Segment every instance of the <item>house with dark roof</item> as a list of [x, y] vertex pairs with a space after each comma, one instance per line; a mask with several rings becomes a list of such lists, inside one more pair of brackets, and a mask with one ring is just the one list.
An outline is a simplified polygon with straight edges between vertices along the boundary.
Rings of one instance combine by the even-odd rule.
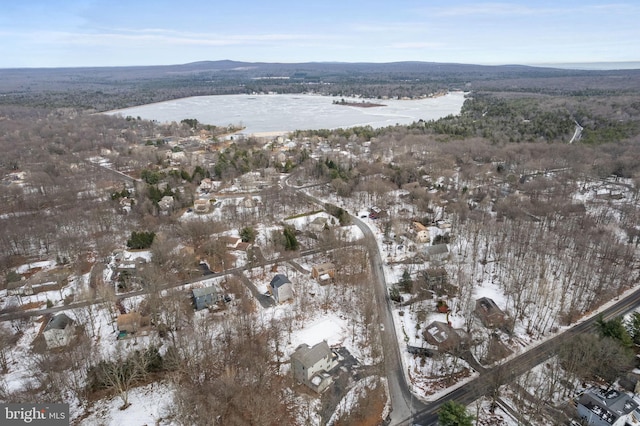
[[312, 347], [306, 344], [300, 345], [292, 355], [290, 360], [292, 373], [295, 380], [304, 384], [316, 392], [320, 393], [326, 389], [333, 381], [332, 377], [329, 373], [337, 364], [337, 358], [328, 345], [326, 341], [322, 341]]
[[273, 296], [277, 303], [282, 303], [288, 300], [293, 300], [293, 287], [291, 282], [286, 275], [282, 274], [277, 274], [271, 281], [268, 287], [270, 292]]
[[584, 392], [578, 401], [577, 410], [580, 417], [590, 426], [621, 426], [637, 424], [640, 414], [638, 410], [639, 404], [631, 397], [625, 393], [612, 389], [605, 391], [599, 388], [591, 388]]
[[476, 301], [475, 309], [474, 313], [478, 316], [484, 326], [490, 328], [501, 327], [505, 325], [508, 316], [502, 311], [492, 299], [486, 297], [482, 297]]
[[424, 339], [430, 344], [438, 347], [439, 350], [446, 351], [453, 351], [466, 346], [470, 343], [471, 337], [468, 333], [461, 329], [455, 328], [444, 322], [435, 321], [431, 323], [424, 329], [423, 334]]
[[44, 329], [43, 333], [47, 347], [50, 349], [67, 346], [73, 337], [75, 330], [73, 320], [64, 313], [60, 313], [51, 318]]
[[192, 299], [196, 310], [201, 310], [212, 306], [221, 300], [222, 300], [222, 296], [217, 290], [215, 286], [212, 286], [204, 288], [196, 288], [192, 290]]

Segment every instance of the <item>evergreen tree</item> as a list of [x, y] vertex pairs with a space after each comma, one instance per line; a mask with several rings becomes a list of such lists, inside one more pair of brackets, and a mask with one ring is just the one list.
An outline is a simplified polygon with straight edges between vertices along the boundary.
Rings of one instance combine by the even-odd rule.
[[472, 426], [474, 417], [468, 413], [465, 406], [454, 401], [448, 401], [443, 404], [438, 412], [438, 424], [441, 426]]
[[254, 242], [256, 237], [257, 237], [257, 231], [252, 227], [249, 226], [242, 228], [240, 232], [240, 236], [243, 242], [248, 243], [252, 243]]
[[285, 227], [283, 232], [285, 240], [285, 250], [292, 251], [296, 250], [299, 248], [299, 244], [295, 235], [295, 231], [293, 228], [289, 227]]

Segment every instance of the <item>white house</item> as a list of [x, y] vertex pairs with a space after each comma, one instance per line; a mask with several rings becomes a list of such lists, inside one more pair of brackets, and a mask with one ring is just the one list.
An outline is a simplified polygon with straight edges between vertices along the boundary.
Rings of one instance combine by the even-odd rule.
[[74, 334], [75, 328], [73, 324], [73, 320], [63, 313], [61, 313], [51, 318], [43, 332], [46, 344], [49, 349], [66, 346], [71, 340]]
[[294, 379], [319, 393], [326, 389], [332, 382], [332, 377], [328, 372], [338, 364], [336, 358], [325, 340], [311, 347], [306, 344], [301, 344], [291, 356], [291, 368]]
[[293, 300], [293, 287], [291, 282], [286, 275], [282, 274], [277, 274], [272, 280], [269, 285], [269, 289], [277, 303], [282, 303], [288, 300]]

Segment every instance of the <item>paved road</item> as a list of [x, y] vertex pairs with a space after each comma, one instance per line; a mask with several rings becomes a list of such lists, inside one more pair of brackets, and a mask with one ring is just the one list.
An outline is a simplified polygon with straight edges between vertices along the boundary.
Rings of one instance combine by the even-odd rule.
[[[391, 424], [396, 424], [409, 417], [414, 413], [424, 409], [425, 405], [419, 400], [413, 396], [407, 383], [402, 364], [395, 327], [391, 310], [391, 305], [388, 295], [386, 280], [383, 268], [383, 264], [376, 238], [368, 225], [356, 217], [351, 216], [351, 220], [361, 231], [365, 238], [365, 245], [368, 252], [375, 285], [374, 289], [379, 322], [385, 328], [381, 335], [385, 371], [390, 395], [392, 410], [390, 416]], [[325, 202], [299, 190], [300, 188], [290, 186], [288, 180], [284, 182], [286, 186], [311, 202], [324, 207]]]
[[[153, 291], [160, 291], [186, 285], [193, 284], [207, 280], [232, 274], [241, 275], [244, 270], [273, 264], [286, 262], [295, 257], [301, 257], [324, 252], [334, 247], [325, 247], [323, 246], [291, 253], [285, 256], [270, 260], [265, 260], [236, 268], [226, 269], [225, 271], [207, 275], [182, 282], [168, 283], [154, 290], [147, 289], [116, 295], [116, 301], [147, 294]], [[106, 302], [105, 298], [94, 298], [96, 299], [82, 301], [63, 306], [59, 306], [50, 308], [29, 310], [24, 311], [20, 310], [5, 312], [0, 314], [0, 321], [6, 321], [35, 316], [54, 313], [67, 310], [85, 307], [89, 305]], [[269, 302], [258, 296], [258, 301], [264, 306]], [[259, 293], [255, 288], [249, 287], [253, 294]], [[351, 243], [345, 246], [355, 245]]]
[[411, 394], [403, 369], [396, 331], [391, 310], [391, 305], [388, 294], [382, 259], [380, 253], [378, 244], [372, 231], [365, 223], [358, 218], [352, 216], [353, 223], [359, 227], [366, 239], [366, 246], [370, 255], [371, 268], [374, 276], [376, 300], [379, 312], [379, 319], [385, 330], [381, 334], [385, 368], [389, 390], [392, 410], [390, 416], [391, 424], [397, 424], [407, 417], [411, 417], [413, 413], [424, 409], [425, 405]]
[[[594, 316], [589, 319], [568, 329], [563, 332], [499, 366], [489, 369], [482, 373], [474, 380], [429, 404], [422, 410], [413, 416], [407, 418], [397, 424], [437, 425], [437, 412], [441, 405], [449, 400], [468, 405], [480, 397], [489, 393], [500, 383], [510, 383], [516, 378], [552, 357], [563, 342], [576, 335], [595, 331], [595, 323], [598, 316]], [[602, 312], [603, 318], [608, 320], [631, 312], [640, 305], [640, 288]]]

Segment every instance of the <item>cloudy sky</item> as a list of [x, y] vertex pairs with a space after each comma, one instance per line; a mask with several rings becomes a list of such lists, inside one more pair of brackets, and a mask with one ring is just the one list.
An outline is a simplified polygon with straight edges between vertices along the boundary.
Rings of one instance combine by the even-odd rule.
[[10, 1], [3, 1], [0, 13], [0, 67], [114, 66], [176, 64], [207, 60], [229, 59], [243, 61], [282, 62], [331, 61], [354, 62], [428, 61], [485, 64], [539, 64], [640, 61], [640, 3], [636, 0], [605, 1], [589, 0], [543, 0], [492, 2], [448, 0], [415, 1], [405, 0], [270, 0], [152, 0], [32, 0]]

